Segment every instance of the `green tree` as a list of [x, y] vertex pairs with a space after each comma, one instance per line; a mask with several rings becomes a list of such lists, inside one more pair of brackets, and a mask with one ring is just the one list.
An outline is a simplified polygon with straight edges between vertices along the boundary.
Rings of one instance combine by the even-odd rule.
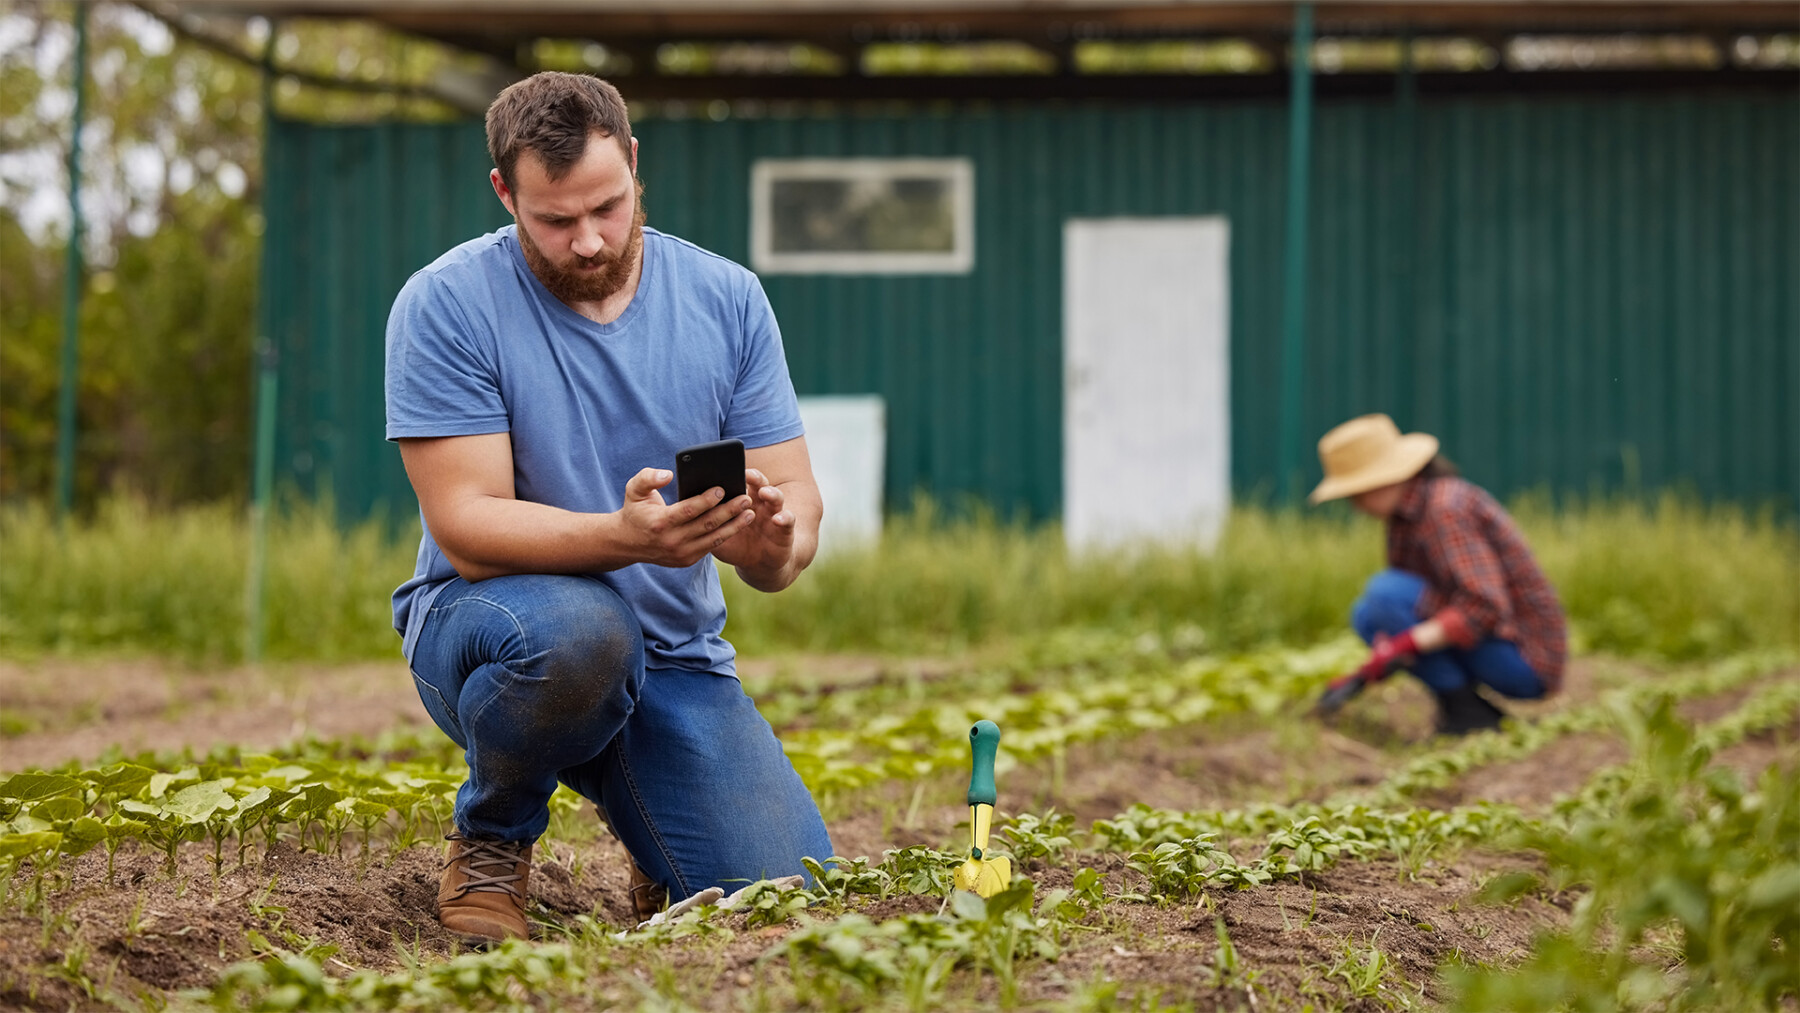
[[[88, 118], [83, 135], [86, 276], [83, 280], [76, 489], [82, 503], [105, 491], [128, 488], [164, 502], [221, 497], [242, 486], [246, 472], [249, 356], [258, 234], [258, 73], [240, 63], [177, 41], [142, 11], [108, 3], [90, 8]], [[43, 497], [52, 479], [62, 334], [61, 304], [68, 226], [66, 219], [32, 236], [26, 214], [43, 208], [45, 151], [62, 163], [70, 141], [72, 26], [67, 4], [14, 4], [5, 12], [6, 30], [28, 41], [0, 52], [0, 79], [5, 85], [0, 128], [9, 152], [36, 153], [5, 184], [0, 220], [0, 296], [4, 299], [0, 394], [6, 424], [0, 439], [0, 497]], [[49, 182], [67, 188], [61, 170]]]
[[[264, 94], [258, 58], [266, 49], [280, 71], [272, 89], [278, 115], [312, 119], [443, 118], [457, 111], [432, 95], [434, 75], [474, 59], [358, 21], [298, 21], [273, 25], [260, 18], [165, 20], [159, 7], [100, 2], [89, 6], [89, 75], [83, 145], [84, 257], [75, 489], [78, 505], [116, 491], [140, 494], [161, 505], [240, 498], [248, 487], [256, 285], [261, 237], [261, 140]], [[0, 500], [46, 498], [54, 478], [66, 222], [66, 161], [72, 122], [73, 6], [67, 2], [0, 2], [0, 328]]]

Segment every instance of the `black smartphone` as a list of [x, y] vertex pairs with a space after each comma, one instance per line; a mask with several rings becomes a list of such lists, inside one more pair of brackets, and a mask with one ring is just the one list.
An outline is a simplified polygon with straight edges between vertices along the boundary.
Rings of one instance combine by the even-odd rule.
[[687, 447], [676, 452], [676, 473], [677, 502], [700, 494], [715, 486], [724, 488], [726, 501], [746, 493], [745, 450], [743, 442], [734, 438]]

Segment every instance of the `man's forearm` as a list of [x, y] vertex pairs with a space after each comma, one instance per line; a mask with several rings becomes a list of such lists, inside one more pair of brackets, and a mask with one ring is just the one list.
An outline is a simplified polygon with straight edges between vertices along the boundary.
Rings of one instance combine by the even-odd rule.
[[461, 503], [433, 523], [432, 536], [461, 576], [472, 582], [510, 574], [606, 572], [633, 563], [617, 536], [619, 527], [615, 514], [581, 513], [534, 502], [479, 495]]

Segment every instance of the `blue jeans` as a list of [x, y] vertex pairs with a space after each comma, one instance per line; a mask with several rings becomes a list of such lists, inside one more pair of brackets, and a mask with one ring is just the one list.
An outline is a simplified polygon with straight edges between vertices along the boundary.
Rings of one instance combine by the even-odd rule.
[[[1420, 654], [1408, 669], [1436, 693], [1449, 692], [1474, 684], [1483, 684], [1508, 697], [1522, 699], [1542, 698], [1547, 687], [1541, 677], [1526, 663], [1513, 642], [1492, 637], [1468, 649], [1451, 648]], [[1414, 573], [1390, 568], [1373, 575], [1351, 612], [1352, 627], [1368, 643], [1379, 633], [1393, 636], [1430, 617], [1418, 614], [1417, 603], [1426, 586], [1425, 580]]]
[[607, 584], [582, 576], [512, 575], [471, 584], [457, 578], [436, 597], [410, 661], [416, 685], [429, 716], [465, 751], [470, 775], [458, 791], [454, 815], [457, 830], [471, 837], [532, 841], [548, 828], [548, 800], [560, 782], [597, 805], [636, 863], [676, 901], [715, 884], [730, 891], [752, 880], [804, 872], [803, 855], [825, 861], [833, 849], [818, 810], [766, 721], [734, 677], [677, 670], [645, 671], [641, 628], [628, 606]]

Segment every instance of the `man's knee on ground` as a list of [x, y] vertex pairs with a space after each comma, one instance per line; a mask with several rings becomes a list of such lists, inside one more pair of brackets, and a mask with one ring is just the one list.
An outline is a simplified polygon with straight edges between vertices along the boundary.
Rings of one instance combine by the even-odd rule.
[[582, 577], [557, 582], [554, 594], [546, 595], [528, 617], [522, 617], [524, 638], [538, 674], [546, 686], [545, 705], [557, 709], [550, 717], [575, 718], [608, 705], [622, 692], [635, 700], [643, 675], [643, 640], [638, 622], [615, 592], [600, 583]]

